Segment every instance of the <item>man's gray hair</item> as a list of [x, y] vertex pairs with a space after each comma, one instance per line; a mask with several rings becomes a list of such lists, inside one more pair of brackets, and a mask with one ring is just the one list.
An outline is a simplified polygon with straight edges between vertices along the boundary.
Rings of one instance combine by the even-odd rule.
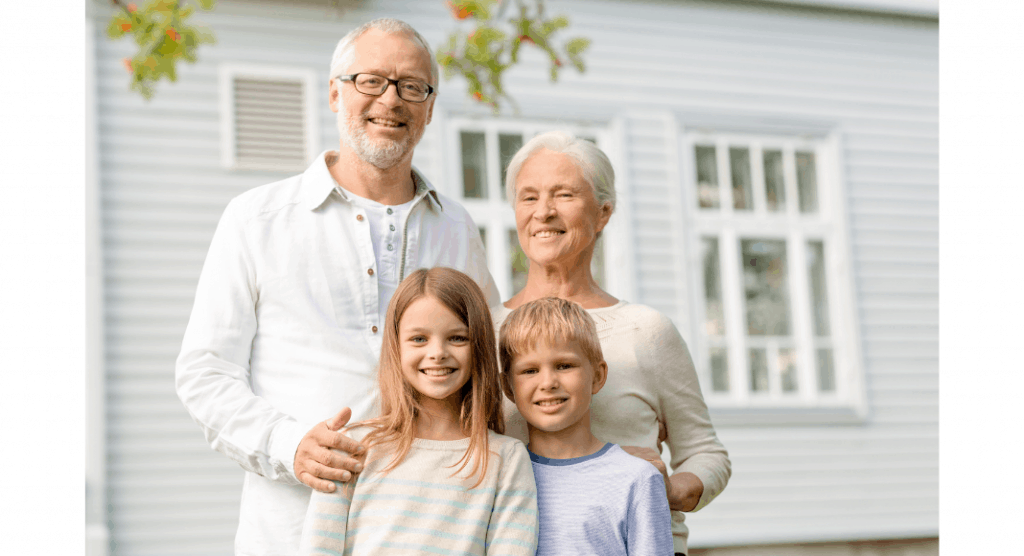
[[430, 60], [430, 66], [431, 84], [436, 94], [439, 88], [439, 69], [433, 51], [424, 37], [408, 24], [400, 20], [391, 18], [379, 18], [363, 24], [346, 34], [338, 43], [332, 57], [329, 76], [331, 80], [345, 73], [352, 63], [354, 56], [354, 42], [363, 34], [371, 29], [376, 29], [388, 34], [407, 34], [426, 51]]
[[506, 174], [506, 196], [514, 209], [516, 196], [516, 179], [526, 161], [538, 151], [545, 149], [568, 156], [578, 168], [583, 178], [592, 188], [598, 207], [610, 202], [613, 212], [616, 204], [616, 196], [614, 184], [614, 171], [611, 163], [606, 154], [590, 141], [576, 137], [561, 131], [552, 131], [537, 135], [520, 148], [510, 161]]

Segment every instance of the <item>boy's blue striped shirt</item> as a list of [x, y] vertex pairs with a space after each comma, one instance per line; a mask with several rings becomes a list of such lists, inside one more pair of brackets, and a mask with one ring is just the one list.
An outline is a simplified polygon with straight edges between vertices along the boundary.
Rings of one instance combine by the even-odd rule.
[[616, 445], [608, 443], [596, 453], [584, 457], [567, 459], [551, 459], [530, 453], [537, 485], [540, 526], [537, 556], [559, 556], [567, 554], [585, 554], [597, 556], [660, 556], [673, 554], [671, 519], [663, 476], [652, 464], [628, 454]]

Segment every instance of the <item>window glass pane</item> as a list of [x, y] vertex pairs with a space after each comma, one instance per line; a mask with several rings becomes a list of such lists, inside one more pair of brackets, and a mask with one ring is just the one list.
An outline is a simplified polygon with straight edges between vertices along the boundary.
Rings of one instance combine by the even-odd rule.
[[508, 231], [508, 242], [509, 247], [512, 284], [513, 295], [521, 290], [525, 285], [529, 266], [529, 262], [521, 248], [518, 239], [515, 228]]
[[713, 391], [718, 392], [728, 392], [729, 388], [729, 380], [727, 358], [727, 350], [723, 347], [711, 347], [709, 351], [710, 365]]
[[793, 392], [797, 391], [796, 355], [793, 349], [779, 349], [777, 362], [780, 373], [782, 389], [785, 392]]
[[698, 203], [700, 208], [719, 208], [719, 196], [716, 154], [715, 146], [695, 146], [695, 154], [697, 177], [697, 185]]
[[484, 132], [470, 132], [462, 131], [461, 136], [461, 145], [463, 176], [463, 194], [465, 198], [487, 198], [486, 175], [486, 161]]
[[765, 349], [758, 348], [749, 350], [750, 370], [750, 386], [752, 392], [765, 392], [769, 391], [767, 360]]
[[818, 389], [822, 392], [835, 392], [835, 376], [832, 349], [816, 349], [816, 359], [818, 382]]
[[797, 152], [796, 157], [797, 177], [799, 196], [800, 211], [807, 213], [817, 212], [818, 208], [818, 204], [815, 155], [811, 152]]
[[596, 240], [596, 241], [591, 263], [591, 269], [592, 277], [603, 289], [605, 285], [605, 257], [603, 241], [603, 235]]
[[709, 336], [720, 336], [724, 334], [724, 314], [722, 298], [718, 240], [716, 237], [703, 237], [702, 241], [703, 261], [703, 273], [705, 296], [705, 333]]
[[749, 150], [746, 148], [734, 148], [729, 148], [730, 158], [730, 164], [732, 180], [733, 202], [734, 208], [738, 210], [752, 210], [753, 206], [751, 183], [751, 174]]
[[741, 263], [743, 271], [746, 305], [747, 331], [748, 335], [764, 335], [787, 336], [791, 333], [787, 281], [786, 245], [783, 240], [749, 239], [741, 241]]
[[763, 154], [767, 210], [776, 212], [785, 210], [785, 190], [783, 168], [783, 156], [781, 151], [775, 150], [766, 150]]
[[519, 134], [499, 134], [499, 153], [501, 168], [500, 167], [501, 191], [502, 199], [507, 199], [507, 195], [505, 190], [506, 182], [506, 178], [505, 171], [509, 162], [523, 144], [523, 137]]
[[807, 246], [807, 262], [809, 274], [809, 285], [811, 292], [812, 311], [814, 319], [814, 332], [816, 336], [830, 336], [829, 310], [825, 277], [823, 241], [808, 241]]

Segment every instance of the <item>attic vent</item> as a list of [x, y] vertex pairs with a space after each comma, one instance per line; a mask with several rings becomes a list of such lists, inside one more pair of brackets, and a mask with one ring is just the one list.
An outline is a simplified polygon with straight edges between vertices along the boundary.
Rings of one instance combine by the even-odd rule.
[[280, 171], [302, 171], [315, 155], [314, 139], [316, 135], [312, 88], [314, 80], [313, 72], [287, 69], [225, 67], [222, 72], [222, 131], [224, 135], [224, 163], [228, 168]]

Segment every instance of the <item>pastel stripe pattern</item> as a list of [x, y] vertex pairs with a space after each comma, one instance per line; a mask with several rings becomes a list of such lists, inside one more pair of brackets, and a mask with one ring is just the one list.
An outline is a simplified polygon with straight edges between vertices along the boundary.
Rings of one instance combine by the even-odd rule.
[[[300, 553], [304, 555], [357, 556], [380, 554], [408, 554], [533, 556], [536, 552], [538, 532], [537, 493], [529, 455], [521, 441], [493, 433], [489, 434], [490, 461], [483, 482], [473, 488], [476, 477], [469, 477], [466, 470], [452, 476], [468, 446], [468, 439], [447, 442], [416, 439], [403, 463], [385, 475], [381, 471], [390, 461], [390, 456], [376, 447], [368, 454], [364, 470], [353, 484], [342, 485], [332, 495], [313, 491], [304, 524]], [[367, 433], [366, 429], [348, 431], [357, 440]]]

